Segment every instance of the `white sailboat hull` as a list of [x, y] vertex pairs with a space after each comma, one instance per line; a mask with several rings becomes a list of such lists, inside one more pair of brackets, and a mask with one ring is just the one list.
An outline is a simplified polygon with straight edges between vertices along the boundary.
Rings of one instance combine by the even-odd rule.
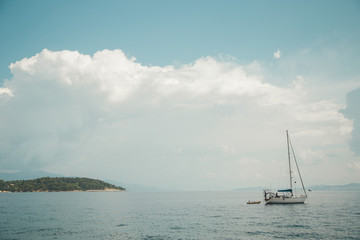
[[[304, 186], [298, 166], [293, 148], [289, 137], [288, 131], [286, 131], [287, 141], [288, 158], [289, 168], [289, 179], [290, 184], [288, 189], [277, 190], [277, 192], [276, 193], [268, 191], [269, 190], [264, 190], [264, 196], [265, 204], [303, 204], [305, 201], [307, 197], [306, 191]], [[297, 171], [299, 175], [301, 182], [303, 188], [304, 194], [299, 197], [296, 197], [293, 193], [293, 179], [291, 167], [290, 147], [291, 147], [293, 158], [296, 165]]]
[[265, 204], [303, 204], [305, 202], [306, 198], [305, 196], [300, 196], [302, 197], [292, 197], [286, 198], [278, 197], [272, 198], [268, 200], [265, 200]]

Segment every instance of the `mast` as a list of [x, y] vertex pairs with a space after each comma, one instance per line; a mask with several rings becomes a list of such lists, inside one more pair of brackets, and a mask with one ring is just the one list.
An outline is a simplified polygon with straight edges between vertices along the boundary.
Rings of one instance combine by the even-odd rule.
[[[290, 181], [290, 189], [293, 190], [292, 183], [292, 173], [291, 169], [290, 156], [290, 148], [289, 139], [288, 130], [286, 130], [287, 140], [288, 156], [289, 169]], [[293, 192], [290, 193], [293, 195]]]

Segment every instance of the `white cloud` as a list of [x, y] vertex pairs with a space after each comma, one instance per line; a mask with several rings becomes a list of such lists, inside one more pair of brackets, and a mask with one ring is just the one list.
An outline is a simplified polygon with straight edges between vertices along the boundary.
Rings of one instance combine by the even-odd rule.
[[[3, 85], [0, 96], [7, 95], [12, 97], [1, 98], [0, 133], [0, 169], [42, 168], [70, 175], [104, 175], [123, 181], [160, 185], [194, 188], [208, 188], [209, 182], [200, 176], [221, 176], [218, 185], [239, 185], [244, 178], [250, 180], [252, 176], [265, 176], [275, 169], [271, 163], [276, 157], [264, 156], [264, 152], [283, 149], [283, 134], [286, 129], [290, 129], [295, 141], [308, 149], [316, 146], [345, 144], [349, 137], [353, 124], [337, 111], [343, 107], [329, 100], [311, 101], [302, 77], [298, 77], [294, 84], [287, 87], [278, 87], [267, 82], [259, 63], [246, 66], [217, 60], [211, 57], [200, 58], [193, 63], [176, 68], [172, 66], [144, 66], [136, 62], [135, 58], [129, 58], [120, 50], [102, 50], [91, 56], [74, 51], [53, 52], [46, 49], [34, 56], [9, 65], [14, 77]], [[248, 159], [249, 154], [253, 160], [248, 167], [233, 159]], [[243, 171], [243, 179], [236, 176], [241, 168], [249, 170]], [[266, 170], [258, 170], [265, 165]]]
[[281, 57], [281, 53], [280, 50], [276, 50], [278, 51], [274, 52], [273, 56], [275, 59], [279, 59]]
[[307, 149], [297, 149], [299, 150], [298, 153], [299, 158], [303, 160], [301, 161], [305, 164], [310, 165], [320, 164], [324, 164], [328, 159], [326, 155], [323, 151], [316, 151], [309, 148], [305, 148]]
[[10, 95], [8, 96], [13, 96], [13, 95], [10, 89], [6, 88], [0, 88], [0, 95], [5, 94]]
[[359, 171], [360, 171], [360, 161], [355, 161], [353, 162], [348, 164], [349, 168], [353, 168]]

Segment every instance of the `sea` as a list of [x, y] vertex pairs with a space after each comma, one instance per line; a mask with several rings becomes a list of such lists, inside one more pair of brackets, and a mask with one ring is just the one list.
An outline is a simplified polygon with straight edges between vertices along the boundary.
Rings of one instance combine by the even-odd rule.
[[229, 191], [225, 192], [215, 191], [193, 192], [138, 192], [124, 191], [122, 192], [55, 192], [21, 193], [0, 193], [0, 240], [10, 240], [69, 239], [73, 240], [84, 239], [146, 239], [150, 240], [177, 239], [293, 239], [360, 239], [360, 192], [340, 191], [316, 191], [310, 192], [305, 204], [289, 205], [267, 205], [263, 203], [255, 205], [247, 205], [247, 201], [262, 200], [262, 191]]

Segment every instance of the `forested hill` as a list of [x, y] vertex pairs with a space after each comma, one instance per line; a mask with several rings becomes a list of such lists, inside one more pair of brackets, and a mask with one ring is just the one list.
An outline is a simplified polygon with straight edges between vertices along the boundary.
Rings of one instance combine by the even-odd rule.
[[113, 185], [100, 180], [87, 178], [69, 177], [43, 177], [38, 179], [28, 180], [18, 180], [8, 181], [0, 180], [0, 192], [28, 192], [63, 191], [80, 191], [103, 190], [125, 190], [125, 188]]

